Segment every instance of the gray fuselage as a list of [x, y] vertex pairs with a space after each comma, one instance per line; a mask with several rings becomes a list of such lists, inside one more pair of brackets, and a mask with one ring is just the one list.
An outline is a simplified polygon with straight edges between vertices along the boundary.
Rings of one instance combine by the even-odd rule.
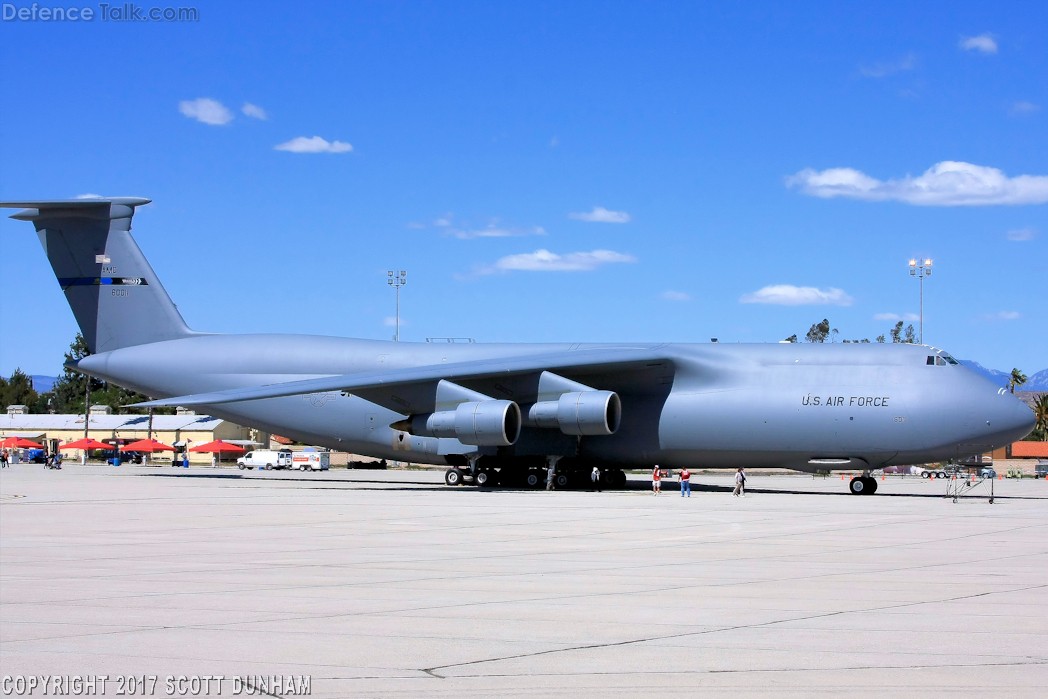
[[[1019, 401], [966, 367], [934, 359], [946, 355], [928, 346], [856, 344], [673, 344], [644, 346], [665, 360], [627, 371], [599, 367], [557, 372], [591, 386], [617, 392], [622, 402], [621, 427], [612, 435], [573, 438], [561, 453], [573, 460], [623, 468], [662, 465], [720, 468], [766, 466], [808, 470], [935, 462], [983, 452], [1022, 437], [1032, 426], [1032, 412]], [[121, 349], [86, 357], [78, 366], [86, 372], [156, 397], [210, 392], [361, 372], [544, 354], [597, 347], [640, 347], [636, 345], [415, 344], [296, 335], [198, 335]], [[406, 415], [342, 392], [325, 392], [208, 406], [213, 414], [315, 444], [379, 458], [439, 464], [480, 452], [490, 463], [543, 456], [562, 448], [543, 438], [543, 431], [525, 428], [517, 444], [491, 451], [451, 439], [411, 435], [389, 426]], [[490, 379], [462, 383], [485, 394], [499, 395], [499, 381]]]

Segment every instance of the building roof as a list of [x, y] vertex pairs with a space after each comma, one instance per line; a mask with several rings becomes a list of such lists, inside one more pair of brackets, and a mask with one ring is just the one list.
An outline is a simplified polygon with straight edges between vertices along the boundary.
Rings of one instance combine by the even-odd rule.
[[[84, 414], [0, 414], [0, 433], [36, 431], [37, 434], [48, 431], [59, 430], [82, 430], [84, 426]], [[152, 426], [153, 431], [212, 431], [225, 421], [206, 415], [187, 414], [189, 415], [153, 415]], [[111, 431], [120, 430], [148, 430], [149, 415], [134, 415], [90, 415], [89, 428], [93, 430]]]
[[1048, 442], [1026, 441], [1012, 443], [1011, 455], [1016, 458], [1027, 457], [1048, 457]]

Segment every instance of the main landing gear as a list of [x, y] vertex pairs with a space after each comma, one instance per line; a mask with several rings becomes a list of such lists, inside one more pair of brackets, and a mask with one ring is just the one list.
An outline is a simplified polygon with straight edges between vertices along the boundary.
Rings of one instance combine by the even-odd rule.
[[849, 484], [849, 489], [852, 494], [857, 495], [871, 495], [875, 493], [877, 489], [877, 480], [867, 473], [860, 476], [854, 477]]
[[[546, 487], [548, 468], [539, 467], [523, 468], [504, 467], [500, 469], [481, 467], [474, 462], [467, 466], [450, 467], [445, 473], [445, 483], [449, 486], [472, 485], [489, 488], [497, 486], [522, 487], [530, 489], [540, 489]], [[592, 486], [590, 467], [578, 467], [566, 468], [558, 465], [554, 475], [554, 484], [556, 489], [586, 489]], [[602, 469], [601, 481], [605, 489], [621, 489], [626, 485], [627, 479], [626, 474], [620, 469]]]

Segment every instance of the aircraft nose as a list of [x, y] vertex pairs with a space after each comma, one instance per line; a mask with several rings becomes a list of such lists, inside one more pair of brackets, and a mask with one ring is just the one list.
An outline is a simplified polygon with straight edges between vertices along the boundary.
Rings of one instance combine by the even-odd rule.
[[987, 429], [992, 435], [996, 444], [1001, 445], [1019, 440], [1029, 434], [1034, 429], [1035, 421], [1033, 412], [1028, 406], [1005, 389], [1001, 387], [997, 392], [996, 400], [993, 401], [985, 416]]

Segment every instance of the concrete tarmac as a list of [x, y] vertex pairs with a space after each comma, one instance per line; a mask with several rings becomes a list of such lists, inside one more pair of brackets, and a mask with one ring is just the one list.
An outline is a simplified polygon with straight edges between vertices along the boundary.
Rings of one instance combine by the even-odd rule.
[[[598, 493], [448, 488], [437, 471], [242, 472], [234, 470], [69, 465], [60, 471], [18, 464], [0, 474], [0, 694], [44, 696], [87, 692], [84, 677], [101, 676], [106, 697], [134, 687], [138, 696], [290, 696], [307, 690], [313, 697], [730, 695], [735, 696], [1042, 696], [1048, 681], [1048, 481], [1006, 480], [977, 487], [956, 502], [945, 497], [946, 482], [889, 476], [876, 496], [852, 496], [838, 477], [752, 476], [746, 498], [731, 497], [731, 475], [699, 476], [691, 498], [681, 498], [671, 482], [658, 498], [638, 479], [629, 490]], [[32, 675], [64, 684], [29, 687]]]

